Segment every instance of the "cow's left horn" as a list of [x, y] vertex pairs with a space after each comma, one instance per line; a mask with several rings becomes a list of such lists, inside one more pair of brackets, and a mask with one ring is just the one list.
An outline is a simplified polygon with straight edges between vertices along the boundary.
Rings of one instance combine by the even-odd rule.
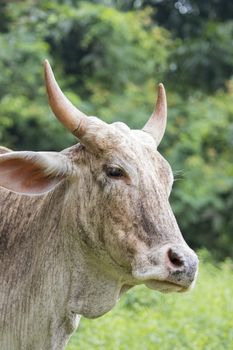
[[158, 87], [158, 95], [156, 104], [155, 109], [150, 118], [143, 128], [143, 130], [151, 134], [154, 138], [156, 142], [157, 146], [158, 146], [162, 139], [166, 128], [167, 118], [167, 105], [166, 94], [164, 86], [160, 83]]
[[66, 97], [61, 90], [57, 83], [55, 78], [51, 67], [47, 59], [46, 61], [45, 59], [44, 66], [45, 81], [49, 102], [50, 106], [52, 110], [61, 123], [77, 137], [80, 138], [84, 135], [87, 128], [88, 118], [85, 114], [80, 111], [75, 107], [73, 105]]

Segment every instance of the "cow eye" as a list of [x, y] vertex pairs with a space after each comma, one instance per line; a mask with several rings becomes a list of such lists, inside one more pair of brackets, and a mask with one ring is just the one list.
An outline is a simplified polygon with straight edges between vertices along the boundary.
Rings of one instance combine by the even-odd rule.
[[106, 174], [108, 177], [115, 178], [120, 178], [124, 176], [124, 173], [122, 169], [116, 166], [107, 166], [105, 169]]

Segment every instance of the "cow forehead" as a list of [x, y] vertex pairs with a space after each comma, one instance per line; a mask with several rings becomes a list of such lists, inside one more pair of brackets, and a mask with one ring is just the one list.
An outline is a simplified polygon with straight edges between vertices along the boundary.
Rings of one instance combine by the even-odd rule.
[[[88, 158], [84, 153], [84, 162], [89, 162], [89, 157], [90, 155], [92, 160], [91, 162], [92, 166], [97, 167], [102, 166], [104, 162], [115, 165], [119, 165], [133, 172], [133, 173], [137, 172], [146, 177], [154, 174], [157, 172], [163, 173], [166, 178], [174, 179], [170, 165], [158, 151], [156, 143], [153, 137], [148, 133], [142, 130], [132, 130], [124, 122], [115, 122], [115, 123], [108, 125], [106, 129], [99, 130], [99, 137], [105, 139], [106, 148], [101, 151], [97, 156], [89, 154]], [[81, 144], [77, 144], [63, 151], [63, 153], [67, 154], [70, 159], [76, 159], [79, 152], [83, 147]]]
[[113, 132], [115, 141], [115, 146], [112, 154], [113, 158], [114, 154], [118, 159], [123, 158], [127, 161], [132, 164], [138, 165], [138, 170], [145, 173], [150, 171], [154, 172], [156, 169], [161, 171], [167, 175], [171, 178], [173, 178], [172, 170], [171, 167], [164, 157], [158, 152], [156, 143], [153, 137], [148, 133], [142, 130], [134, 130], [130, 129], [127, 125], [121, 122], [118, 122], [111, 124]]
[[131, 144], [137, 144], [139, 143], [149, 147], [152, 147], [152, 149], [156, 149], [156, 144], [154, 139], [151, 135], [146, 132], [142, 130], [133, 130], [128, 127], [125, 123], [121, 122], [116, 122], [110, 125], [113, 130], [113, 132], [117, 133], [120, 137], [124, 137], [128, 138], [131, 142]]

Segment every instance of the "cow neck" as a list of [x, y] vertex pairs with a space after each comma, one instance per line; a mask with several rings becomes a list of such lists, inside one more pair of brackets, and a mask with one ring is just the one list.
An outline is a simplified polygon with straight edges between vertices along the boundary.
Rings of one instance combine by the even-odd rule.
[[[62, 342], [74, 328], [74, 318], [70, 319], [67, 314], [67, 307], [70, 282], [70, 277], [65, 262], [65, 254], [60, 226], [61, 213], [63, 202], [65, 184], [61, 184], [57, 188], [46, 195], [29, 197], [17, 194], [1, 189], [0, 206], [3, 213], [10, 213], [10, 215], [1, 216], [0, 225], [1, 239], [0, 258], [0, 329], [1, 349], [27, 349], [29, 343], [32, 349], [60, 349], [55, 343]], [[1, 316], [7, 314], [7, 323]], [[20, 338], [15, 335], [21, 334]]]
[[83, 221], [83, 212], [79, 204], [85, 202], [78, 190], [71, 189], [65, 198], [61, 218], [61, 227], [64, 249], [67, 253], [66, 260], [66, 267], [70, 275], [69, 280], [71, 281], [68, 307], [69, 313], [79, 314], [89, 318], [97, 317], [111, 310], [119, 298], [119, 294], [122, 286], [121, 274], [117, 274], [115, 266], [108, 264], [104, 257], [104, 249], [99, 246], [99, 242], [96, 238], [93, 232], [85, 232]]

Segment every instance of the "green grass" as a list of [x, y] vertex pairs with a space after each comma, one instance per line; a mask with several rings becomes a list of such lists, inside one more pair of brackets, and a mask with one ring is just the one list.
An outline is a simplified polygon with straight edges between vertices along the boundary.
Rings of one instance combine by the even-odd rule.
[[233, 264], [230, 260], [218, 266], [215, 266], [209, 262], [201, 263], [199, 277], [196, 287], [192, 292], [184, 294], [174, 294], [164, 295], [150, 290], [143, 286], [136, 287], [126, 294], [112, 311], [98, 319], [92, 320], [82, 319], [77, 333], [73, 335], [66, 349], [67, 350], [147, 350], [233, 350]]

